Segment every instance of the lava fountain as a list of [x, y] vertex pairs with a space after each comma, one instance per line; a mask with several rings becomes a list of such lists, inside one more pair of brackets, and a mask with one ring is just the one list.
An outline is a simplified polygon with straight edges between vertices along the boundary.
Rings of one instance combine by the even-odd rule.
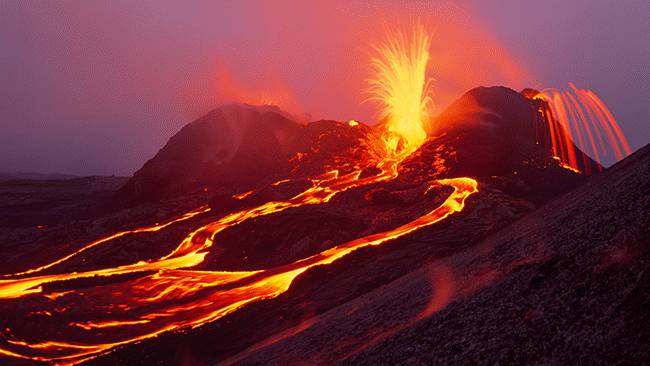
[[432, 79], [427, 77], [427, 66], [429, 59], [430, 36], [426, 33], [423, 26], [418, 23], [410, 34], [399, 31], [388, 32], [385, 41], [380, 43], [376, 48], [377, 56], [372, 58], [371, 64], [375, 75], [368, 80], [370, 96], [367, 100], [377, 102], [380, 107], [380, 115], [387, 123], [388, 133], [384, 138], [388, 153], [395, 156], [399, 159], [407, 156], [418, 148], [428, 138], [423, 126], [424, 120], [427, 116], [432, 103], [430, 84]]

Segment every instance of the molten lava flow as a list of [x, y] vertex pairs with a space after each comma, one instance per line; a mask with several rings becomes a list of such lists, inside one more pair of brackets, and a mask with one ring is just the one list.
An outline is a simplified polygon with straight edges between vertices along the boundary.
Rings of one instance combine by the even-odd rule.
[[576, 168], [573, 167], [564, 162], [563, 162], [561, 158], [557, 156], [552, 156], [552, 160], [553, 159], [557, 161], [559, 166], [563, 168], [571, 171], [578, 174], [581, 174], [581, 171]]
[[[614, 151], [616, 159], [620, 160], [631, 153], [629, 145], [619, 126], [610, 111], [596, 94], [589, 90], [577, 88], [573, 83], [569, 83], [569, 90], [561, 91], [554, 89], [548, 89], [532, 97], [546, 102], [539, 112], [547, 123], [550, 137], [550, 146], [554, 155], [560, 159], [562, 166], [574, 171], [580, 172], [579, 158], [574, 147], [576, 143], [581, 150], [589, 153], [602, 166], [602, 157], [606, 156], [608, 148]], [[590, 165], [584, 152], [581, 157], [582, 165], [588, 174]]]
[[126, 235], [138, 233], [155, 232], [164, 229], [173, 224], [190, 219], [200, 214], [209, 212], [210, 208], [207, 206], [203, 206], [188, 212], [177, 218], [171, 220], [163, 224], [157, 224], [153, 226], [139, 228], [132, 230], [128, 230], [119, 232], [92, 242], [86, 245], [72, 253], [52, 262], [48, 264], [20, 272], [1, 276], [4, 277], [12, 277], [39, 272], [49, 268], [53, 267], [66, 261], [73, 257], [78, 255], [92, 248], [109, 241]]
[[[37, 361], [52, 362], [63, 365], [75, 364], [102, 354], [115, 347], [147, 339], [165, 332], [185, 327], [195, 327], [220, 318], [254, 301], [276, 297], [286, 291], [297, 276], [314, 266], [329, 264], [359, 248], [379, 245], [438, 222], [463, 209], [467, 198], [479, 190], [477, 182], [469, 177], [434, 180], [426, 191], [435, 186], [449, 186], [454, 190], [439, 207], [410, 222], [388, 231], [368, 235], [331, 248], [309, 257], [281, 266], [253, 271], [203, 271], [190, 269], [202, 263], [220, 232], [251, 219], [306, 205], [316, 205], [326, 203], [339, 193], [359, 187], [397, 179], [399, 163], [425, 141], [426, 135], [422, 126], [430, 99], [425, 74], [428, 57], [429, 38], [419, 26], [410, 38], [399, 32], [378, 48], [383, 58], [372, 61], [379, 75], [371, 84], [374, 97], [384, 103], [383, 114], [388, 120], [387, 154], [375, 167], [379, 174], [364, 177], [362, 166], [352, 173], [342, 174], [336, 169], [310, 179], [312, 186], [287, 200], [269, 202], [228, 214], [194, 230], [169, 254], [158, 259], [78, 272], [66, 267], [69, 272], [50, 274], [39, 273], [99, 245], [109, 245], [115, 238], [134, 233], [154, 232], [209, 211], [208, 207], [202, 207], [164, 224], [121, 232], [93, 242], [70, 254], [48, 264], [6, 276], [0, 282], [0, 299], [10, 301], [29, 300], [19, 303], [26, 316], [44, 316], [43, 323], [35, 322], [21, 323], [19, 328], [3, 324], [0, 353], [7, 356]], [[44, 289], [44, 285], [62, 281], [91, 279], [131, 274], [131, 279], [59, 292]], [[251, 191], [234, 195], [234, 199], [243, 200], [255, 192]], [[349, 121], [350, 128], [359, 126], [357, 121]], [[285, 179], [271, 185], [276, 186], [290, 181]]]
[[385, 137], [386, 146], [389, 153], [400, 157], [408, 155], [420, 146], [426, 139], [427, 135], [423, 127], [423, 123], [428, 114], [428, 110], [432, 102], [430, 94], [430, 80], [426, 75], [429, 58], [430, 37], [419, 24], [410, 35], [400, 32], [389, 33], [385, 42], [380, 44], [376, 49], [378, 56], [372, 59], [372, 65], [375, 72], [374, 77], [368, 80], [369, 86], [370, 100], [378, 102], [381, 108], [381, 117], [387, 120], [389, 135]]
[[[0, 352], [6, 355], [40, 361], [55, 361], [65, 364], [73, 364], [94, 356], [114, 347], [152, 337], [163, 332], [187, 326], [197, 326], [219, 318], [255, 300], [272, 298], [286, 291], [297, 276], [313, 266], [330, 263], [361, 247], [381, 244], [442, 220], [451, 214], [463, 210], [466, 198], [477, 191], [477, 182], [469, 178], [440, 179], [433, 184], [450, 186], [455, 189], [442, 205], [422, 217], [390, 231], [369, 235], [332, 248], [310, 257], [283, 266], [257, 271], [228, 272], [184, 270], [179, 268], [194, 266], [202, 261], [216, 234], [249, 218], [268, 214], [304, 204], [314, 204], [326, 202], [338, 193], [356, 186], [393, 178], [397, 175], [392, 167], [378, 176], [360, 179], [358, 173], [340, 176], [334, 171], [321, 180], [314, 180], [314, 186], [286, 201], [270, 202], [254, 208], [234, 213], [194, 231], [170, 254], [158, 260], [92, 271], [37, 276], [0, 281], [0, 297], [7, 299], [33, 295], [38, 307], [62, 307], [64, 311], [55, 311], [49, 318], [63, 320], [80, 296], [91, 298], [97, 306], [83, 314], [84, 321], [62, 324], [77, 329], [67, 341], [28, 342], [9, 338]], [[85, 289], [83, 293], [69, 292], [54, 297], [58, 302], [52, 302], [53, 293], [41, 294], [43, 284], [56, 281], [147, 271], [156, 270], [155, 274], [142, 277], [127, 284], [120, 283], [98, 288]], [[110, 337], [101, 331], [106, 328], [115, 329]]]

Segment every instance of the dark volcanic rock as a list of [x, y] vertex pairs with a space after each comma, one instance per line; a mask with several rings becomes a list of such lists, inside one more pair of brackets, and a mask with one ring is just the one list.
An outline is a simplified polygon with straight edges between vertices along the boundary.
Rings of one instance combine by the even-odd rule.
[[[525, 161], [531, 164], [543, 165], [552, 155], [548, 137], [541, 132], [548, 129], [537, 111], [540, 101], [532, 100], [513, 90], [505, 87], [479, 87], [469, 91], [455, 102], [440, 115], [432, 121], [432, 144], [443, 144], [454, 148], [455, 155], [450, 157], [451, 175], [461, 175], [470, 174], [476, 176], [505, 175], [510, 174]], [[597, 170], [598, 164], [588, 158], [591, 170]], [[577, 147], [573, 146], [577, 154], [581, 154]]]
[[[524, 194], [528, 198], [536, 202], [541, 202], [576, 186], [584, 180], [585, 176], [561, 167], [553, 157], [548, 138], [543, 132], [547, 130], [546, 124], [537, 111], [540, 101], [532, 100], [513, 90], [505, 87], [478, 87], [467, 92], [430, 123], [429, 140], [404, 162], [401, 168], [402, 180], [416, 180], [425, 175], [424, 172], [440, 177], [470, 176], [496, 179], [502, 188], [518, 195]], [[592, 172], [598, 171], [601, 167], [591, 159], [586, 158]], [[580, 150], [573, 146], [580, 155]]]
[[203, 117], [187, 125], [171, 138], [165, 146], [135, 174], [122, 190], [122, 195], [132, 200], [147, 200], [186, 193], [217, 182], [227, 186], [232, 185], [249, 187], [262, 180], [271, 180], [288, 172], [287, 152], [287, 144], [294, 139], [301, 127], [276, 108], [266, 108], [243, 105], [230, 105], [215, 110]]
[[329, 170], [338, 169], [344, 172], [353, 170], [360, 162], [373, 161], [369, 139], [371, 129], [363, 124], [352, 128], [346, 123], [322, 120], [303, 125], [292, 120], [290, 116], [276, 107], [266, 106], [262, 107], [247, 105], [228, 105], [214, 110], [203, 117], [187, 125], [171, 138], [163, 148], [139, 170], [133, 176], [120, 192], [120, 198], [128, 203], [147, 201], [181, 195], [204, 189], [230, 194], [263, 187], [275, 181], [292, 176], [300, 177], [317, 175]]

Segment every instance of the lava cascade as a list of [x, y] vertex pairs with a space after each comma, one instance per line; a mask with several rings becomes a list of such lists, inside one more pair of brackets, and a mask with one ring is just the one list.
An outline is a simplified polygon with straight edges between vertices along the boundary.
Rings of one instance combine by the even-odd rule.
[[[533, 96], [532, 98], [546, 102], [540, 107], [539, 111], [547, 125], [551, 149], [555, 158], [559, 160], [564, 167], [576, 171], [580, 171], [581, 166], [585, 168], [585, 173], [590, 174], [586, 151], [600, 164], [610, 148], [614, 152], [616, 159], [620, 160], [632, 152], [626, 139], [614, 117], [602, 100], [591, 90], [577, 88], [573, 83], [569, 83], [569, 90], [546, 89]], [[573, 146], [576, 142], [581, 151], [578, 153]]]

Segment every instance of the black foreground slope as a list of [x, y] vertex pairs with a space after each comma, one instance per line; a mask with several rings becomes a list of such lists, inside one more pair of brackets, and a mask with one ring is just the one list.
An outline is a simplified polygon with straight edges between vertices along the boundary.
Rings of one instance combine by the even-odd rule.
[[[483, 241], [480, 245], [430, 264], [395, 281], [321, 315], [306, 329], [297, 329], [265, 347], [242, 353], [229, 360], [240, 364], [340, 363], [354, 365], [433, 364], [447, 365], [470, 364], [650, 364], [650, 358], [650, 272], [650, 146], [646, 146], [600, 176], [594, 177], [581, 187], [558, 198]], [[446, 306], [444, 295], [450, 291], [451, 295]]]

